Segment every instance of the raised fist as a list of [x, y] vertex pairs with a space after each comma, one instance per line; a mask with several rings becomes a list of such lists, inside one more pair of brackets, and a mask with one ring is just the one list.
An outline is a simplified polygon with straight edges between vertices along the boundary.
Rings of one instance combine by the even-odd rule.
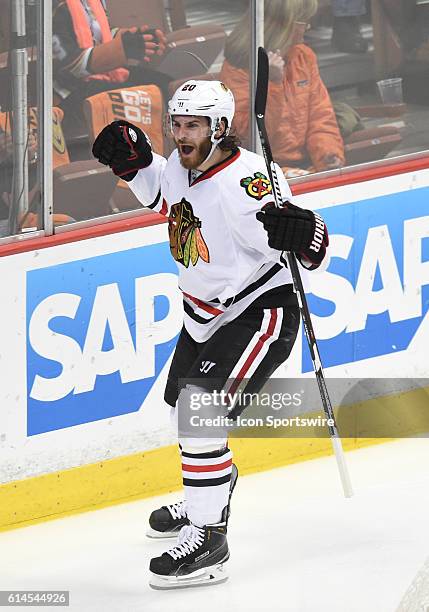
[[151, 145], [149, 138], [140, 128], [126, 121], [120, 120], [111, 123], [104, 128], [96, 138], [92, 148], [92, 153], [102, 164], [110, 166], [113, 172], [118, 176], [127, 181], [132, 180], [136, 175], [139, 169], [145, 168], [151, 164], [153, 157]]

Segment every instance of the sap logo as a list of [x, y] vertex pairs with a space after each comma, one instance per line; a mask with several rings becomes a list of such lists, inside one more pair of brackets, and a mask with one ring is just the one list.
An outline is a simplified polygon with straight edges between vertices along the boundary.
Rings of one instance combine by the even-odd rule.
[[30, 272], [27, 276], [27, 306], [28, 326], [27, 349], [28, 409], [28, 431], [30, 435], [139, 410], [145, 398], [172, 352], [182, 323], [181, 295], [177, 288], [176, 266], [171, 260], [167, 244], [158, 244]]
[[[330, 263], [326, 272], [311, 277], [311, 292], [309, 303], [318, 337], [324, 366], [338, 365], [406, 349], [416, 333], [429, 305], [429, 211], [427, 203], [428, 189], [423, 189], [322, 210], [330, 233]], [[308, 371], [312, 368], [308, 351], [303, 349], [303, 371]]]
[[[97, 376], [105, 376], [118, 372], [122, 383], [127, 383], [155, 376], [155, 348], [175, 336], [180, 322], [180, 297], [177, 290], [176, 279], [172, 274], [160, 274], [135, 280], [135, 346], [117, 283], [97, 287], [82, 349], [77, 341], [66, 335], [51, 331], [49, 325], [56, 316], [75, 319], [82, 297], [72, 293], [61, 293], [46, 298], [34, 310], [29, 327], [29, 340], [33, 350], [45, 359], [56, 361], [61, 365], [62, 373], [51, 379], [36, 374], [30, 393], [30, 398], [42, 401], [55, 401], [66, 396], [71, 392], [76, 395], [94, 390]], [[159, 294], [160, 288], [171, 304], [168, 315], [159, 321], [155, 321], [154, 298]], [[103, 350], [107, 328], [109, 328], [112, 346], [111, 350]]]
[[[369, 315], [375, 315], [387, 312], [392, 323], [422, 316], [421, 287], [429, 283], [429, 262], [421, 262], [421, 243], [423, 238], [429, 237], [429, 217], [408, 220], [404, 224], [404, 247], [403, 270], [404, 285], [402, 285], [401, 275], [398, 269], [391, 237], [387, 225], [370, 228], [367, 233], [365, 247], [359, 268], [355, 287], [347, 278], [329, 272], [325, 273], [323, 282], [311, 283], [315, 293], [319, 298], [335, 301], [335, 312], [329, 317], [319, 319], [318, 330], [321, 338], [331, 338], [343, 332], [350, 333], [365, 329]], [[345, 235], [334, 235], [331, 239], [330, 256], [347, 260], [350, 256], [354, 241], [353, 237]], [[374, 284], [378, 273], [381, 287], [375, 290]]]

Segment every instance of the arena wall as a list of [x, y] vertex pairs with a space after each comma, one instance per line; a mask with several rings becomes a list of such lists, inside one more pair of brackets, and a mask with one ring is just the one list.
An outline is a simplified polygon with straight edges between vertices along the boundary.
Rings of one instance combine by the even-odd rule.
[[[180, 489], [179, 462], [167, 406], [163, 403], [163, 388], [181, 323], [181, 305], [176, 266], [169, 253], [166, 222], [153, 214], [126, 221], [119, 221], [0, 247], [0, 273], [2, 281], [0, 420], [0, 529], [8, 529], [42, 520]], [[396, 391], [386, 399], [382, 382], [365, 405], [354, 406], [349, 418], [352, 435], [343, 441], [346, 450], [383, 440], [383, 417], [396, 421], [395, 437], [425, 431], [427, 396], [413, 381], [428, 376], [427, 346], [429, 335], [429, 169], [405, 166], [398, 174], [385, 168], [364, 180], [294, 189], [297, 204], [322, 211], [330, 230], [330, 260], [325, 269], [312, 275], [309, 302], [327, 377], [356, 379], [397, 379]], [[330, 453], [329, 438], [236, 438], [231, 443], [240, 472], [248, 473]], [[300, 335], [287, 365], [278, 369], [277, 377], [313, 377], [304, 335]], [[365, 427], [373, 420], [372, 432], [380, 430], [380, 436], [364, 437]], [[365, 424], [356, 425], [353, 410], [365, 415]], [[306, 404], [301, 412], [317, 412], [320, 407]]]

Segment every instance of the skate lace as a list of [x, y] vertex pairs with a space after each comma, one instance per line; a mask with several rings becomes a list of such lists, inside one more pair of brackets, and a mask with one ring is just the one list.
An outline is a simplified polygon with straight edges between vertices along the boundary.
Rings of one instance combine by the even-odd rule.
[[175, 560], [191, 553], [204, 543], [204, 529], [191, 524], [190, 525], [184, 526], [179, 533], [178, 540], [178, 544], [173, 548], [166, 552]]
[[180, 501], [182, 502], [175, 503], [167, 506], [168, 509], [173, 519], [187, 518], [186, 505], [185, 501]]

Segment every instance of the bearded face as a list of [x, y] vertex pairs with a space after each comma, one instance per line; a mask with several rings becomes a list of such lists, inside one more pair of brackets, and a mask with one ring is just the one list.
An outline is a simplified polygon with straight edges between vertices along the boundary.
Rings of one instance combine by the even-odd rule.
[[210, 123], [208, 117], [190, 116], [174, 116], [172, 119], [172, 131], [175, 143], [178, 150], [180, 161], [182, 165], [185, 169], [197, 169], [205, 160], [210, 152], [212, 144], [210, 138]]

